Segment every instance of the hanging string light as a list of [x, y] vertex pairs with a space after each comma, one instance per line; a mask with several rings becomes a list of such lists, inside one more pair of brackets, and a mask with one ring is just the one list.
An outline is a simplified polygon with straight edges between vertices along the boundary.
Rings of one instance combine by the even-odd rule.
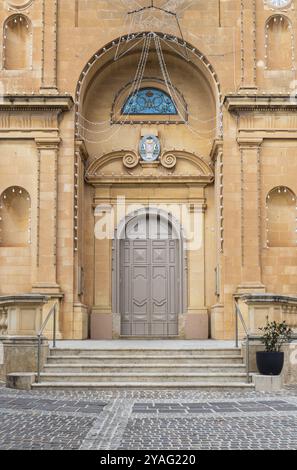
[[[162, 74], [169, 94], [173, 100], [177, 102], [177, 107], [183, 122], [185, 107], [180, 98], [176, 92], [169, 75], [161, 45], [159, 36], [155, 33], [144, 33], [143, 38], [144, 43], [134, 82], [134, 89], [132, 85], [130, 95], [136, 94], [140, 88], [146, 64], [150, 50], [150, 45], [152, 40], [154, 41]], [[98, 122], [89, 120], [79, 112], [78, 105], [76, 114], [77, 118], [77, 134], [87, 142], [92, 143], [104, 143], [112, 139], [120, 131], [121, 127], [119, 127], [106, 138], [102, 139], [103, 137], [95, 138], [96, 135], [100, 135], [106, 133], [110, 133], [111, 120]], [[188, 123], [184, 122], [192, 133], [196, 134], [199, 138], [203, 139], [208, 135], [216, 133], [217, 136], [222, 135], [223, 130], [223, 126], [222, 122], [223, 116], [221, 108], [222, 104], [220, 94], [220, 111], [218, 117], [202, 120], [188, 112], [188, 117], [202, 124], [212, 122], [216, 122], [216, 126], [213, 126], [211, 129], [199, 132]], [[129, 114], [118, 124], [122, 125], [131, 121]], [[97, 129], [98, 126], [103, 126], [106, 125], [106, 129]], [[149, 37], [150, 39], [148, 48], [145, 41]], [[212, 73], [217, 84], [216, 74], [212, 72]], [[82, 87], [82, 81], [80, 81], [78, 86]], [[80, 97], [79, 91], [77, 95], [78, 101]], [[190, 51], [196, 55], [196, 50]], [[86, 76], [85, 70], [82, 76]], [[207, 140], [212, 142], [213, 138]], [[169, 39], [173, 41], [174, 38]], [[127, 36], [127, 41], [129, 40]]]

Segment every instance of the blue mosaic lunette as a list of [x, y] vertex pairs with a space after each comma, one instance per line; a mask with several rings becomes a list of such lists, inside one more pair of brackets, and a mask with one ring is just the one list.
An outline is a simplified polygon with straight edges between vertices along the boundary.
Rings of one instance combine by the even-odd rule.
[[144, 88], [129, 96], [123, 107], [122, 112], [123, 115], [177, 115], [177, 109], [172, 99], [168, 94], [161, 90], [154, 88]]

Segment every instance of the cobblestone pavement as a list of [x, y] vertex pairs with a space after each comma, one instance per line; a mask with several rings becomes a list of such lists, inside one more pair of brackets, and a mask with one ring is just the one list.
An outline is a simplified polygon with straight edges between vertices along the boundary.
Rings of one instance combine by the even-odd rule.
[[21, 392], [0, 387], [0, 449], [80, 449], [123, 450], [142, 449], [146, 450], [225, 449], [297, 449], [297, 388], [293, 387], [278, 393], [266, 394], [251, 392], [211, 392], [190, 390], [180, 391], [167, 390], [154, 391], [144, 390], [95, 391], [79, 390]]

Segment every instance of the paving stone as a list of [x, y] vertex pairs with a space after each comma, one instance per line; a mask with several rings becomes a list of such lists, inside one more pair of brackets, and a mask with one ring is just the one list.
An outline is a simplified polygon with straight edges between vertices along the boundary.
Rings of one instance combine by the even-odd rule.
[[267, 394], [254, 392], [206, 392], [194, 390], [158, 390], [84, 391], [80, 390], [23, 392], [0, 387], [0, 449], [52, 450], [65, 449], [105, 449], [110, 450], [149, 449], [198, 449], [297, 449], [297, 387], [290, 387], [280, 392]]

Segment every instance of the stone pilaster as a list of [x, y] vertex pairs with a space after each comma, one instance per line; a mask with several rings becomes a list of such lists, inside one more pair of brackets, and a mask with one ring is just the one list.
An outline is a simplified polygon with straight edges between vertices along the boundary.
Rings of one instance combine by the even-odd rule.
[[35, 278], [33, 286], [33, 292], [52, 293], [59, 293], [59, 288], [57, 281], [57, 201], [58, 196], [57, 191], [57, 174], [58, 154], [60, 139], [55, 137], [53, 138], [48, 137], [35, 139], [38, 152], [38, 209], [36, 259], [36, 269]]
[[256, 0], [241, 0], [241, 84], [240, 88], [249, 90], [257, 88], [256, 81]]
[[41, 92], [50, 93], [57, 93], [57, 37], [58, 5], [58, 0], [43, 0], [42, 32], [42, 69]]
[[239, 287], [239, 291], [264, 291], [264, 287], [261, 281], [261, 201], [261, 171], [260, 152], [263, 139], [257, 138], [247, 138], [243, 139], [238, 139], [241, 163], [241, 215], [240, 219], [241, 235], [241, 257], [242, 279]]
[[80, 302], [82, 300], [84, 293], [83, 279], [84, 265], [84, 256], [83, 249], [85, 232], [84, 230], [85, 226], [84, 204], [85, 204], [84, 191], [84, 185], [85, 165], [88, 158], [88, 154], [84, 142], [80, 141], [76, 141], [75, 148], [74, 171], [74, 222], [73, 220], [74, 233], [75, 269], [75, 288], [76, 302]]

